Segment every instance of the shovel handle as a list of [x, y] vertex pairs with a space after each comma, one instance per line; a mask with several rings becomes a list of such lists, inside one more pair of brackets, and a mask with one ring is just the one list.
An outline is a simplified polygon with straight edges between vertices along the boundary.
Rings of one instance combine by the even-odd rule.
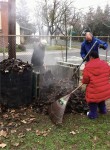
[[77, 72], [83, 63], [84, 61], [88, 56], [96, 44], [97, 42], [96, 40], [95, 42], [87, 54], [84, 58], [84, 59], [75, 71], [72, 77], [74, 77], [74, 76]]

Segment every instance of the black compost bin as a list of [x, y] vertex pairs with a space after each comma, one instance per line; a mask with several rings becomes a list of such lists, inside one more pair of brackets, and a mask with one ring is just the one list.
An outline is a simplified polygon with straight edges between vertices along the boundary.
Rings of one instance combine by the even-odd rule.
[[14, 68], [14, 62], [13, 65], [11, 64], [13, 67], [13, 68], [9, 69], [9, 67], [5, 68], [5, 71], [2, 64], [2, 67], [0, 69], [1, 89], [1, 93], [0, 103], [8, 106], [9, 107], [17, 107], [30, 104], [32, 101], [32, 70], [31, 66], [28, 65], [30, 64], [26, 64], [22, 62]]

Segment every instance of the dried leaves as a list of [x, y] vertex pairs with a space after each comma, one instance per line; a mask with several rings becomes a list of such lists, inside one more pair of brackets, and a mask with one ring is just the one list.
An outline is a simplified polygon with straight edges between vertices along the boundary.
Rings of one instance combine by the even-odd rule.
[[6, 137], [7, 135], [7, 131], [1, 130], [0, 133], [0, 138], [1, 136]]
[[[7, 109], [5, 113], [2, 114], [1, 112], [0, 117], [0, 130], [1, 128], [0, 133], [0, 148], [3, 148], [7, 146], [5, 143], [5, 139], [6, 139], [10, 138], [14, 133], [15, 137], [17, 134], [18, 141], [15, 142], [15, 140], [11, 141], [11, 145], [15, 147], [18, 147], [20, 145], [21, 141], [21, 138], [23, 143], [23, 138], [25, 137], [26, 133], [27, 132], [31, 132], [32, 128], [30, 127], [34, 124], [32, 123], [36, 123], [36, 116], [35, 118], [36, 113], [33, 112], [32, 107], [27, 107], [29, 108], [13, 109]], [[46, 134], [44, 131], [44, 136], [46, 136]]]
[[25, 120], [21, 120], [22, 123], [25, 124], [29, 124], [35, 121], [37, 119], [35, 118], [26, 118]]
[[20, 143], [12, 143], [13, 146], [18, 147]]
[[[41, 87], [40, 88], [40, 93], [39, 98], [33, 106], [33, 110], [34, 108], [36, 112], [41, 113], [47, 114], [48, 112], [48, 106], [55, 101], [64, 96], [70, 93], [73, 89], [73, 83], [69, 78], [63, 79], [61, 79], [61, 80], [56, 77], [53, 76], [51, 72], [47, 71], [42, 78], [43, 78], [43, 82]], [[80, 89], [76, 91], [75, 94], [72, 94], [70, 100], [69, 100], [67, 105], [66, 110], [65, 112], [70, 113], [86, 113], [88, 111], [88, 107], [85, 98], [85, 92], [84, 92]]]
[[79, 133], [79, 131], [77, 130], [75, 131], [71, 131], [70, 134], [75, 135]]
[[71, 131], [70, 134], [75, 135], [77, 133], [75, 131]]
[[18, 72], [21, 73], [25, 70], [30, 70], [33, 68], [27, 63], [22, 62], [22, 60], [18, 59], [13, 59], [15, 58], [11, 59], [6, 59], [1, 62], [0, 63], [0, 71], [4, 73], [8, 73], [12, 71]]
[[[0, 133], [0, 137], [2, 137], [6, 138], [8, 134], [7, 131], [1, 130]], [[6, 144], [2, 142], [0, 142], [0, 148], [5, 148], [7, 144]]]
[[7, 144], [3, 143], [0, 143], [0, 148], [5, 148]]
[[41, 136], [45, 137], [50, 133], [50, 129], [43, 131], [36, 130], [36, 134], [37, 136]]

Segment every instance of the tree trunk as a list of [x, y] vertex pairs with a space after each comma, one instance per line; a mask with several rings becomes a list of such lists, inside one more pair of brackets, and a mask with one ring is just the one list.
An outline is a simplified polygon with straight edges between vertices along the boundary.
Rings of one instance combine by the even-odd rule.
[[17, 1], [13, 0], [9, 0], [8, 3], [8, 31], [9, 35], [8, 40], [9, 43], [8, 48], [9, 58], [16, 58], [16, 35], [15, 37], [16, 33], [16, 9], [15, 4], [16, 6], [15, 2]]

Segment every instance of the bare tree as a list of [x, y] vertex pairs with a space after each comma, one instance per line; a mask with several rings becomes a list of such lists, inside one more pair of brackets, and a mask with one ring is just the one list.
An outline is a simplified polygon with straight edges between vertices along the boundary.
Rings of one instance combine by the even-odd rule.
[[18, 23], [20, 23], [22, 26], [26, 27], [26, 26], [29, 21], [29, 7], [28, 9], [27, 1], [25, 0], [21, 1], [23, 0], [19, 0], [16, 6], [16, 16]]
[[40, 1], [36, 0], [35, 3], [36, 1], [36, 5], [33, 9], [33, 17], [32, 15], [33, 20], [32, 20], [34, 23], [36, 27], [36, 30], [39, 34], [40, 35], [44, 34], [43, 33], [43, 23], [42, 12], [42, 8], [44, 4], [42, 1]]
[[33, 33], [35, 32], [35, 27], [33, 23], [32, 25], [32, 22], [30, 20], [30, 12], [31, 14], [29, 7], [29, 6], [26, 0], [19, 0], [18, 2], [17, 0], [16, 11], [16, 17], [17, 21], [20, 25], [20, 26], [30, 29], [30, 32]]
[[103, 18], [102, 22], [105, 27], [110, 28], [110, 6], [107, 4], [105, 7]]
[[53, 3], [49, 3], [47, 2], [49, 1], [45, 0], [45, 3], [43, 7], [43, 16], [46, 27], [47, 25], [48, 30], [48, 34], [53, 35], [55, 32], [57, 28], [58, 19], [59, 15], [60, 3], [58, 0], [54, 0]]
[[93, 8], [90, 8], [89, 12], [86, 13], [84, 20], [84, 24], [82, 24], [86, 27], [84, 28], [89, 28], [91, 32], [95, 35], [109, 35], [110, 21], [110, 8], [108, 4], [106, 5], [104, 11], [99, 5], [95, 11]]
[[87, 11], [86, 15], [84, 15], [83, 21], [83, 25], [85, 29], [88, 29], [93, 32], [94, 28], [94, 8], [92, 7], [90, 7], [88, 13]]

